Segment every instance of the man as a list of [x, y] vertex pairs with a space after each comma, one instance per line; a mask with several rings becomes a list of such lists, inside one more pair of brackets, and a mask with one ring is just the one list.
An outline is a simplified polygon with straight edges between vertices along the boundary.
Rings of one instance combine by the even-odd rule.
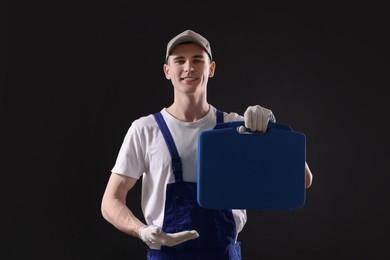
[[[274, 119], [272, 111], [257, 105], [248, 107], [243, 116], [236, 113], [221, 112], [207, 102], [207, 87], [208, 79], [214, 76], [216, 67], [208, 40], [194, 31], [187, 30], [175, 36], [167, 45], [166, 62], [163, 67], [166, 78], [171, 81], [174, 88], [174, 101], [170, 106], [157, 113], [139, 118], [132, 123], [125, 137], [109, 180], [102, 201], [102, 213], [105, 219], [124, 233], [140, 238], [149, 246], [147, 259], [241, 259], [240, 244], [237, 239], [246, 222], [246, 210], [210, 210], [199, 207], [196, 200], [197, 160], [197, 136], [202, 131], [212, 129], [217, 122], [245, 120], [245, 126], [253, 131], [266, 132], [268, 121]], [[141, 204], [146, 224], [142, 223], [126, 205], [127, 194], [141, 176], [143, 180], [142, 185], [142, 199]], [[306, 163], [306, 186], [310, 187], [312, 175]]]

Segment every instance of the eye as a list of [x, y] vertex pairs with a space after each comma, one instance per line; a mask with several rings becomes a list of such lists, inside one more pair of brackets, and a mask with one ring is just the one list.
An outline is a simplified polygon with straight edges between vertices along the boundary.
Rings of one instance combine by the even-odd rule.
[[175, 60], [175, 64], [184, 64], [185, 61], [183, 60]]
[[194, 59], [193, 62], [196, 63], [201, 63], [205, 61], [202, 59]]

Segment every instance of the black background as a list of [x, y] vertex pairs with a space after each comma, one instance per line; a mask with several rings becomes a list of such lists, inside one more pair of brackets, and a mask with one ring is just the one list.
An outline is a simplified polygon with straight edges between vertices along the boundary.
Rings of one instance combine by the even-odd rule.
[[[259, 1], [90, 1], [2, 2], [2, 41], [1, 72], [2, 188], [2, 253], [9, 259], [19, 259], [26, 254], [29, 258], [50, 259], [145, 259], [146, 247], [141, 241], [123, 234], [103, 219], [100, 212], [101, 197], [125, 133], [134, 119], [157, 111], [172, 102], [172, 86], [164, 77], [162, 69], [166, 44], [176, 34], [186, 29], [195, 30], [209, 39], [217, 66], [215, 77], [209, 81], [209, 102], [221, 110], [243, 113], [248, 105], [259, 104], [272, 110], [278, 122], [289, 124], [295, 130], [305, 133], [307, 140], [307, 159], [314, 176], [313, 184], [306, 194], [306, 205], [301, 209], [289, 212], [265, 211], [248, 211], [248, 223], [240, 235], [243, 259], [384, 259], [389, 257], [389, 161], [388, 114], [389, 60], [388, 55], [389, 9], [377, 3], [346, 5], [279, 5], [272, 8]], [[129, 205], [140, 219], [140, 187], [139, 182], [129, 195]]]

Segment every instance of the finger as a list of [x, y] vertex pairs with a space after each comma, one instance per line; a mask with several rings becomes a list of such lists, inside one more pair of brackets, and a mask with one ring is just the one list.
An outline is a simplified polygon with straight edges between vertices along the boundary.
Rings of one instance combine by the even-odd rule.
[[245, 127], [241, 125], [240, 127], [239, 125], [238, 132], [238, 133], [243, 134], [246, 130], [246, 128]]
[[269, 121], [274, 121], [274, 117], [272, 111], [268, 109], [266, 109], [266, 114], [265, 112], [263, 127], [265, 133], [267, 130], [268, 125]]
[[193, 230], [189, 231], [184, 231], [171, 234], [173, 238], [187, 238], [192, 239], [190, 238], [195, 238], [199, 237], [199, 235], [197, 231]]
[[245, 112], [244, 115], [245, 127], [249, 129], [253, 128], [252, 127], [252, 123], [251, 114], [252, 114], [251, 107], [248, 107]]
[[164, 239], [165, 240], [164, 243], [165, 244], [169, 246], [174, 246], [176, 245], [196, 238], [199, 237], [199, 234], [194, 230], [190, 231], [185, 231], [174, 233], [165, 234]]
[[271, 121], [275, 123], [276, 121], [276, 119], [272, 111], [269, 112], [271, 113], [270, 116], [269, 121]]
[[251, 121], [252, 121], [251, 125], [251, 129], [252, 131], [256, 131], [258, 127], [259, 119], [258, 112], [258, 108], [256, 107], [254, 107], [251, 114]]
[[256, 112], [256, 129], [254, 130], [261, 132], [263, 132], [263, 110], [262, 108], [258, 108]]
[[268, 109], [263, 109], [262, 114], [262, 119], [261, 132], [265, 133], [266, 132], [269, 119], [270, 114]]
[[248, 112], [246, 117], [247, 123], [246, 127], [250, 129], [252, 131], [256, 131], [258, 119], [257, 121], [257, 113], [258, 107], [256, 106], [251, 106], [249, 107], [248, 108]]

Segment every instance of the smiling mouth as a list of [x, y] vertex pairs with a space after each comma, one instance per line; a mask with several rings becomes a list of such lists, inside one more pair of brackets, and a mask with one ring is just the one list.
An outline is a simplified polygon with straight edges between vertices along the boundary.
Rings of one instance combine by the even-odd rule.
[[192, 77], [185, 77], [180, 79], [183, 79], [181, 80], [188, 81], [193, 81], [197, 79], [198, 78]]

